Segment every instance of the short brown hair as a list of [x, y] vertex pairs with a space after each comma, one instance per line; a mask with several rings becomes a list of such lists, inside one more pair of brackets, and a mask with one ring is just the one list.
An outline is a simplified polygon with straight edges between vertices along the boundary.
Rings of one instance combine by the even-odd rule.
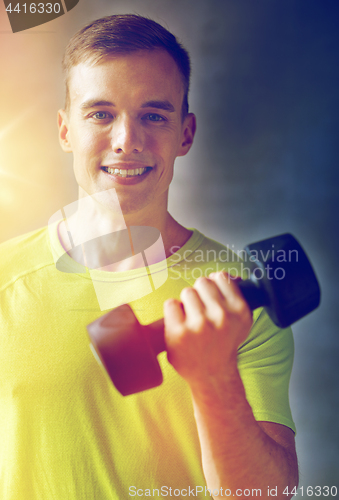
[[108, 56], [116, 54], [125, 54], [140, 50], [153, 50], [159, 48], [166, 50], [172, 57], [176, 63], [182, 77], [184, 88], [184, 95], [182, 107], [182, 119], [188, 114], [188, 96], [190, 77], [190, 61], [188, 53], [178, 41], [175, 36], [158, 23], [148, 18], [132, 14], [108, 16], [94, 21], [77, 32], [70, 40], [66, 48], [62, 64], [65, 77], [66, 91], [65, 109], [69, 109], [70, 102], [69, 89], [69, 77], [71, 68], [81, 62], [88, 61], [94, 64]]

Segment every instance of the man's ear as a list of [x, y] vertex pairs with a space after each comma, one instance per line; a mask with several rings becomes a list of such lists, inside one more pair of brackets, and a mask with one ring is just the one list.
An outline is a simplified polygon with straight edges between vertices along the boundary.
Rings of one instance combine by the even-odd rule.
[[182, 141], [179, 147], [177, 156], [183, 156], [187, 154], [191, 147], [193, 143], [194, 137], [196, 130], [196, 116], [192, 113], [188, 113], [184, 120], [183, 125]]
[[57, 118], [58, 122], [59, 136], [59, 141], [62, 149], [66, 152], [72, 152], [72, 149], [71, 144], [69, 138], [69, 122], [67, 114], [65, 110], [59, 109]]

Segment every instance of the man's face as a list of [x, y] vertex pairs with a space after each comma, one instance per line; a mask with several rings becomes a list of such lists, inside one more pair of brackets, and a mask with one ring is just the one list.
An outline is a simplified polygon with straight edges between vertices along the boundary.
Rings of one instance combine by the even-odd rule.
[[59, 127], [61, 144], [64, 150], [73, 152], [75, 177], [81, 189], [88, 194], [115, 188], [124, 214], [134, 213], [144, 209], [151, 210], [166, 205], [168, 187], [172, 179], [175, 157], [186, 155], [192, 143], [195, 129], [195, 115], [189, 114], [183, 121], [181, 113], [184, 89], [181, 76], [175, 62], [167, 52], [162, 50], [136, 52], [126, 55], [117, 55], [93, 66], [83, 63], [72, 68], [69, 82], [70, 102], [70, 111], [59, 111]]

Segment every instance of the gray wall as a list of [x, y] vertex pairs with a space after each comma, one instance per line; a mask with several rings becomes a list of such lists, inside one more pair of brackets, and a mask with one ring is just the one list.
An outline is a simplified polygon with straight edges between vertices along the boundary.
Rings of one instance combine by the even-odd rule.
[[[284, 232], [292, 232], [303, 244], [312, 260], [322, 287], [322, 306], [315, 312], [294, 326], [296, 350], [295, 362], [291, 385], [291, 404], [297, 428], [297, 442], [301, 474], [301, 485], [338, 485], [339, 456], [338, 415], [339, 357], [337, 290], [334, 282], [336, 275], [336, 248], [338, 244], [338, 116], [338, 5], [335, 1], [268, 0], [149, 0], [99, 1], [82, 0], [69, 14], [40, 29], [51, 30], [52, 35], [39, 33], [47, 54], [53, 54], [53, 66], [48, 67], [50, 99], [45, 120], [51, 122], [57, 101], [62, 102], [61, 79], [58, 62], [68, 38], [76, 29], [92, 19], [113, 13], [135, 12], [148, 15], [174, 31], [192, 54], [193, 74], [190, 104], [198, 119], [198, 130], [195, 145], [189, 156], [178, 161], [170, 201], [170, 208], [174, 216], [187, 226], [196, 227], [209, 236], [239, 249], [252, 241]], [[52, 202], [41, 194], [41, 203], [32, 217], [19, 224], [19, 214], [12, 212], [12, 228], [7, 237], [47, 223], [49, 215], [74, 199], [76, 191], [70, 172], [70, 159], [56, 151], [53, 157], [60, 167], [52, 180], [48, 179], [44, 184], [57, 193]], [[54, 152], [56, 134], [52, 127], [47, 140]]]

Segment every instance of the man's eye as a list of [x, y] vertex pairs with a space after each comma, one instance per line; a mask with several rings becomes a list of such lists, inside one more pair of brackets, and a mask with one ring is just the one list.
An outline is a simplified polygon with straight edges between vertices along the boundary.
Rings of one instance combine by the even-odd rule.
[[110, 118], [110, 114], [106, 112], [100, 111], [92, 115], [92, 117], [98, 120], [104, 120]]
[[147, 118], [148, 120], [154, 122], [164, 121], [164, 118], [161, 116], [157, 114], [153, 113], [149, 114], [148, 113]]

